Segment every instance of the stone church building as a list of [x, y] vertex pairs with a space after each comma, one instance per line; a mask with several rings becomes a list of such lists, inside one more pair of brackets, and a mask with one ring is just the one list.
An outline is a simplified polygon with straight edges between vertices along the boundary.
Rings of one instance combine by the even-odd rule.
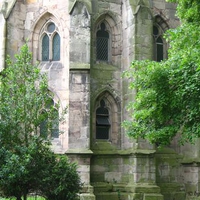
[[130, 118], [126, 108], [129, 102], [134, 100], [134, 92], [130, 90], [128, 86], [129, 80], [122, 78], [122, 72], [128, 69], [132, 60], [150, 59], [160, 61], [167, 57], [167, 51], [168, 45], [163, 37], [164, 32], [170, 28], [174, 28], [180, 23], [175, 14], [177, 5], [161, 0], [0, 0], [0, 71], [5, 67], [5, 58], [8, 53], [12, 58], [27, 40], [33, 56], [33, 62], [39, 64], [39, 68], [48, 75], [49, 89], [54, 95], [54, 103], [60, 102], [60, 113], [67, 105], [68, 111], [65, 121], [56, 128], [63, 133], [53, 135], [52, 144], [55, 152], [69, 156], [71, 160], [78, 163], [80, 175], [84, 186], [80, 196], [80, 200], [184, 200], [186, 195], [198, 195], [200, 183], [200, 143], [198, 142], [194, 145], [179, 146], [175, 138], [169, 147], [159, 149], [145, 141], [128, 138], [121, 124], [125, 120]]

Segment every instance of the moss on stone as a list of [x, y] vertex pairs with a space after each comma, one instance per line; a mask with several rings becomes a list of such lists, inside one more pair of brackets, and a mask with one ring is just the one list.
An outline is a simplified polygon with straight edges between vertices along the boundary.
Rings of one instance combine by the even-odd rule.
[[76, 70], [80, 70], [84, 69], [89, 70], [90, 68], [90, 64], [84, 63], [70, 63], [70, 70], [73, 70], [71, 69]]
[[93, 152], [89, 149], [69, 149], [64, 153], [69, 154], [93, 154]]

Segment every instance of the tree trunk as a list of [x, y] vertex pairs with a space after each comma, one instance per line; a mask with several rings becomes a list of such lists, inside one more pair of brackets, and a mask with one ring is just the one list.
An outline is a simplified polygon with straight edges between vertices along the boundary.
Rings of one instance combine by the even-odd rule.
[[23, 200], [27, 200], [27, 194], [26, 192], [23, 196]]
[[21, 197], [20, 196], [15, 199], [17, 200], [21, 200]]

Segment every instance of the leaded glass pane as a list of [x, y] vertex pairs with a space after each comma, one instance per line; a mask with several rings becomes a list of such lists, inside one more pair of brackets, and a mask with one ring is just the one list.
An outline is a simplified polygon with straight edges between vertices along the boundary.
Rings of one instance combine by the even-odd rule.
[[56, 33], [53, 38], [53, 61], [57, 61], [60, 60], [60, 37], [58, 33]]
[[49, 59], [49, 36], [48, 38], [47, 34], [45, 34], [42, 40], [42, 61], [48, 61]]
[[157, 52], [157, 60], [159, 63], [162, 59], [163, 61], [163, 42], [161, 37], [159, 37], [156, 42], [156, 46], [157, 50], [156, 48]]
[[105, 108], [105, 104], [104, 100], [101, 100], [100, 102], [100, 106], [96, 111], [96, 139], [109, 139], [109, 133], [110, 125], [109, 116], [109, 112], [107, 108]]
[[99, 38], [101, 37], [97, 38], [97, 48], [96, 46], [97, 50], [96, 54], [97, 56], [97, 60], [108, 61], [108, 39], [106, 38]]
[[108, 115], [109, 113], [108, 114], [108, 109], [107, 109], [103, 107], [99, 107], [96, 112], [96, 114], [102, 115], [100, 114]]
[[51, 136], [54, 138], [58, 138], [59, 136], [59, 114], [57, 109], [55, 109], [54, 112], [54, 118], [51, 131]]
[[41, 137], [46, 138], [48, 134], [48, 123], [47, 125], [48, 119], [48, 115], [46, 111], [44, 111], [42, 112], [40, 117], [44, 118], [43, 119], [40, 124], [40, 135]]
[[104, 23], [101, 24], [101, 28], [98, 32], [97, 30], [96, 39], [96, 58], [97, 60], [108, 61], [108, 51], [109, 37], [109, 33], [104, 29], [106, 28]]
[[48, 32], [51, 33], [55, 30], [55, 24], [54, 23], [50, 23], [47, 28]]
[[96, 139], [109, 139], [109, 127], [105, 126], [106, 127], [101, 126], [97, 126], [96, 129]]
[[157, 27], [155, 26], [153, 26], [153, 35], [156, 36], [159, 34], [159, 31]]
[[110, 122], [109, 121], [108, 116], [97, 116], [97, 117], [96, 121], [97, 125], [101, 125], [110, 126]]
[[48, 133], [47, 126], [47, 122], [45, 119], [44, 121], [40, 123], [40, 136], [44, 138], [48, 137], [47, 136], [47, 131]]

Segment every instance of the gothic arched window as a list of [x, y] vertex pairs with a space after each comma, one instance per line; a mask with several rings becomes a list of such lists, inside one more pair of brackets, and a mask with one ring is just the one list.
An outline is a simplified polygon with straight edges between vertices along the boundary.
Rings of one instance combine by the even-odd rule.
[[60, 37], [58, 33], [56, 33], [53, 38], [53, 60], [56, 61], [60, 60]]
[[41, 37], [42, 42], [41, 47], [41, 55], [42, 61], [59, 61], [60, 59], [60, 36], [58, 32], [58, 30], [56, 26], [53, 22], [49, 22], [51, 23], [47, 23], [44, 28], [42, 34], [42, 39]]
[[109, 59], [109, 34], [107, 30], [106, 29], [106, 24], [103, 22], [102, 22], [99, 27], [99, 29], [96, 33], [96, 60], [101, 61], [108, 61]]
[[45, 110], [43, 110], [40, 117], [42, 117], [42, 122], [40, 124], [40, 136], [45, 138], [49, 136], [49, 135], [53, 138], [58, 138], [59, 136], [59, 113], [56, 107], [51, 110], [53, 115], [52, 117], [51, 115], [51, 122], [48, 118], [48, 109], [53, 106], [54, 107], [54, 102], [52, 99], [49, 103], [49, 104]]
[[44, 34], [43, 38], [42, 39], [42, 61], [48, 61], [49, 59], [49, 38], [47, 34]]
[[158, 62], [162, 61], [164, 58], [164, 47], [163, 40], [161, 36], [161, 34], [159, 30], [155, 25], [153, 28], [154, 45], [154, 60]]
[[106, 109], [105, 101], [102, 99], [100, 102], [100, 106], [97, 108], [96, 113], [96, 139], [107, 139], [108, 141], [109, 137], [109, 131], [110, 127], [109, 112], [107, 108]]

